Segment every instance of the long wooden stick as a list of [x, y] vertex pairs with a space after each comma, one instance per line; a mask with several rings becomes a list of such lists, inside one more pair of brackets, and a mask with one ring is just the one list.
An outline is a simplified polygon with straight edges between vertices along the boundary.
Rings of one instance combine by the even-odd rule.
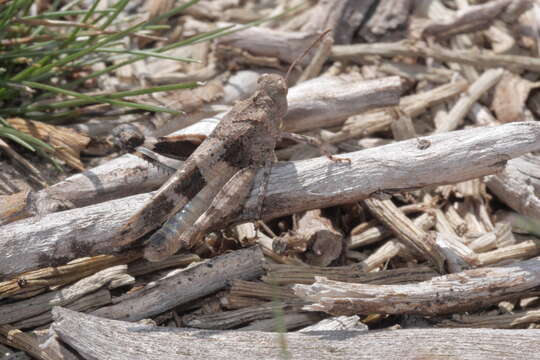
[[[284, 349], [276, 337], [275, 333], [252, 331], [239, 332], [229, 331], [211, 331], [173, 328], [155, 327], [105, 319], [79, 313], [57, 307], [53, 311], [56, 320], [51, 329], [51, 333], [59, 336], [64, 343], [68, 344], [86, 359], [142, 360], [146, 359], [163, 360], [176, 358], [181, 354], [182, 359], [219, 359], [232, 358], [241, 360], [258, 358], [269, 359], [283, 359], [280, 355]], [[540, 330], [447, 329], [409, 329], [392, 331], [374, 331], [366, 333], [361, 331], [345, 331], [295, 332], [286, 334], [288, 352], [296, 359], [319, 359], [323, 360], [353, 358], [372, 359], [485, 359], [531, 359], [531, 355], [537, 352]], [[133, 344], [144, 344], [144, 346], [133, 346]]]
[[[263, 218], [268, 219], [306, 210], [348, 203], [364, 199], [379, 191], [401, 191], [436, 184], [460, 182], [500, 171], [508, 159], [540, 149], [540, 123], [513, 123], [500, 126], [467, 130], [440, 134], [423, 138], [421, 142], [415, 139], [343, 155], [353, 160], [351, 164], [334, 164], [325, 157], [296, 162], [278, 164], [273, 166], [263, 207]], [[113, 250], [110, 243], [111, 235], [150, 197], [148, 193], [49, 215], [36, 219], [27, 219], [0, 227], [0, 247], [3, 251], [0, 255], [0, 279], [52, 264], [98, 253], [109, 253]], [[258, 193], [256, 185], [248, 203], [255, 203]], [[249, 220], [248, 216], [242, 214], [234, 220], [239, 222]]]

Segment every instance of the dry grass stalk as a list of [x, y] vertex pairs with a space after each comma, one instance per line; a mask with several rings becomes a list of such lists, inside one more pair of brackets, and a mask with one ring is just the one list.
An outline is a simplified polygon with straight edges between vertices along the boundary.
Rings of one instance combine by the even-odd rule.
[[19, 118], [11, 118], [7, 120], [9, 124], [18, 130], [33, 136], [51, 145], [55, 150], [54, 155], [66, 162], [66, 164], [80, 171], [84, 171], [85, 168], [80, 159], [80, 153], [89, 143], [91, 139], [87, 136], [79, 133], [67, 128]]
[[73, 261], [68, 264], [56, 267], [49, 267], [21, 274], [15, 278], [0, 283], [0, 299], [13, 297], [24, 298], [27, 292], [39, 291], [57, 286], [65, 285], [91, 275], [109, 267], [121, 264], [125, 264], [141, 256], [141, 254], [136, 252], [132, 252], [121, 256], [105, 255], [101, 255], [89, 258], [83, 258]]

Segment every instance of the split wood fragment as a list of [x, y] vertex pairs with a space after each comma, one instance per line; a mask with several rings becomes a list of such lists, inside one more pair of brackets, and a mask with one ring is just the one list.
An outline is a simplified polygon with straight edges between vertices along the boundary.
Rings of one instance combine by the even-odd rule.
[[103, 307], [93, 312], [95, 315], [108, 318], [135, 321], [162, 313], [175, 307], [210, 294], [225, 287], [230, 280], [241, 279], [247, 280], [256, 278], [262, 274], [263, 255], [259, 247], [254, 247], [238, 250], [234, 252], [222, 255], [181, 270], [174, 270], [161, 279], [148, 284], [144, 288], [130, 294], [123, 295], [114, 305]]
[[[131, 280], [131, 285], [135, 280], [126, 274], [127, 265], [119, 265], [113, 267], [107, 268], [81, 280], [76, 283], [62, 289], [45, 293], [28, 299], [9, 304], [0, 305], [0, 324], [12, 323], [24, 319], [49, 311], [54, 306], [65, 306], [92, 292], [96, 291], [105, 286], [111, 285], [114, 280], [125, 278], [127, 275]], [[129, 282], [122, 284], [129, 285]]]
[[442, 252], [440, 247], [436, 243], [434, 238], [417, 226], [393, 204], [392, 200], [380, 200], [373, 198], [363, 200], [372, 213], [396, 235], [397, 240], [403, 244], [408, 251], [430, 261], [435, 270], [441, 273], [444, 273], [445, 256]]
[[314, 302], [303, 309], [314, 311], [322, 311], [335, 315], [344, 315], [378, 313], [385, 314], [415, 314], [432, 316], [472, 310], [491, 305], [503, 300], [524, 297], [527, 292], [533, 292], [540, 284], [540, 257], [502, 267], [485, 267], [453, 274], [437, 277], [425, 282], [408, 285], [383, 285], [347, 284], [318, 277], [313, 285], [298, 285], [294, 286], [295, 293], [304, 300]]

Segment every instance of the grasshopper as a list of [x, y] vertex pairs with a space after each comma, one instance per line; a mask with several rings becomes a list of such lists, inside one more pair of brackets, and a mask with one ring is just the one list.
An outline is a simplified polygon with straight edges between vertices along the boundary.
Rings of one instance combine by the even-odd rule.
[[[281, 132], [282, 121], [287, 111], [287, 96], [288, 88], [286, 78], [275, 74], [264, 74], [259, 78], [256, 92], [248, 99], [238, 102], [187, 160], [182, 168], [178, 170], [136, 214], [132, 216], [120, 230], [114, 241], [115, 246], [127, 245], [163, 224], [147, 241], [144, 255], [148, 260], [157, 261], [173, 254], [182, 248], [189, 248], [206, 232], [224, 223], [244, 206], [258, 170], [265, 169], [257, 205], [246, 207], [254, 212], [253, 217], [260, 217], [264, 194], [270, 173], [271, 166], [275, 158], [274, 149], [278, 140], [284, 137], [299, 141], [307, 141], [313, 144], [320, 144], [317, 140], [300, 135]], [[336, 159], [328, 155], [332, 160], [341, 161], [348, 159]]]
[[[262, 74], [259, 80], [256, 92], [248, 99], [238, 102], [220, 122], [209, 137], [203, 142], [185, 162], [183, 168], [179, 169], [136, 214], [132, 216], [119, 232], [119, 237], [115, 242], [116, 247], [129, 244], [164, 223], [162, 227], [149, 238], [145, 251], [145, 258], [156, 261], [173, 254], [182, 247], [189, 247], [194, 241], [191, 235], [204, 233], [217, 219], [215, 212], [211, 222], [204, 214], [207, 210], [220, 212], [219, 218], [224, 219], [242, 203], [249, 193], [253, 179], [258, 168], [265, 167], [269, 168], [274, 158], [274, 150], [280, 131], [281, 122], [287, 110], [287, 85], [285, 79], [278, 75]], [[235, 201], [231, 203], [227, 199], [235, 196]]]

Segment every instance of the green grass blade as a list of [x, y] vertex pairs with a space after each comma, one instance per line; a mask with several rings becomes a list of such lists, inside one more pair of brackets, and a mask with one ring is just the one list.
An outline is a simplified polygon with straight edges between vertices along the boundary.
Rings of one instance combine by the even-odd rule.
[[90, 96], [82, 94], [72, 91], [52, 86], [28, 81], [24, 81], [23, 84], [30, 87], [65, 95], [72, 96], [81, 99], [86, 100], [93, 103], [107, 103], [113, 105], [122, 106], [141, 110], [157, 112], [162, 112], [169, 113], [175, 115], [179, 115], [183, 114], [182, 112], [165, 108], [163, 107], [151, 105], [136, 103], [118, 100], [113, 100], [109, 99], [99, 96]]
[[128, 3], [129, 0], [121, 0], [115, 4], [114, 7], [115, 11], [107, 17], [106, 21], [100, 26], [100, 30], [105, 30], [118, 16]]
[[[84, 15], [88, 13], [88, 10], [70, 10], [66, 11], [59, 11], [41, 13], [40, 15], [27, 16], [20, 18], [24, 20], [39, 19], [45, 19], [62, 17], [67, 16]], [[115, 10], [113, 9], [105, 9], [103, 10], [94, 10], [94, 13], [101, 14], [109, 14]]]
[[[101, 70], [97, 71], [79, 79], [69, 83], [67, 85], [68, 88], [72, 88], [90, 79], [98, 77], [102, 75], [113, 71], [119, 68], [133, 63], [142, 60], [148, 56], [143, 55], [139, 55], [134, 57], [123, 62], [118, 63], [107, 67]], [[201, 34], [196, 35], [188, 39], [177, 42], [154, 50], [154, 52], [161, 53], [178, 47], [190, 45], [196, 41], [204, 39], [207, 36], [209, 36], [223, 32], [235, 26], [236, 25], [226, 26], [226, 27], [214, 30], [207, 33]]]
[[188, 62], [201, 63], [201, 61], [196, 59], [188, 58], [173, 56], [165, 55], [152, 51], [129, 50], [121, 49], [97, 49], [96, 52], [111, 53], [127, 54], [136, 55], [141, 55], [147, 57], [152, 57], [183, 62]]
[[[146, 88], [126, 91], [108, 94], [103, 94], [99, 97], [105, 97], [108, 99], [117, 99], [125, 97], [149, 94], [158, 92], [171, 91], [183, 89], [191, 89], [200, 85], [196, 82], [191, 82], [187, 83], [166, 85]], [[81, 99], [72, 99], [54, 103], [32, 106], [27, 108], [26, 111], [32, 111], [45, 108], [50, 109], [59, 109], [68, 107], [81, 106], [94, 102]]]
[[14, 142], [15, 142], [22, 146], [28, 150], [34, 152], [37, 150], [29, 144], [24, 141], [18, 137], [10, 133], [2, 133], [2, 131], [0, 131], [0, 137], [4, 137], [13, 141]]

